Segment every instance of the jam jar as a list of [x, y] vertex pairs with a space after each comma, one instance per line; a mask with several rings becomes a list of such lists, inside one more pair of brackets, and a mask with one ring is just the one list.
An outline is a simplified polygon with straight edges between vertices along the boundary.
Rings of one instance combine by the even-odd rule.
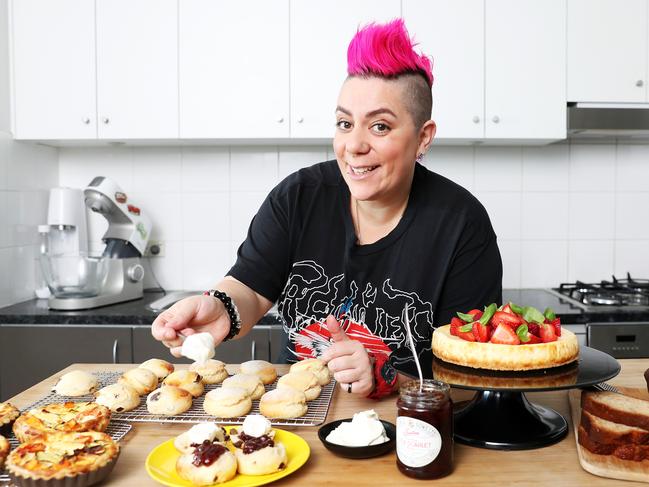
[[450, 474], [453, 468], [453, 411], [449, 384], [434, 380], [424, 380], [420, 391], [420, 381], [414, 380], [404, 383], [400, 388], [400, 394], [397, 404], [398, 409], [396, 425], [397, 435], [397, 466], [402, 473], [408, 476], [421, 479], [431, 479], [440, 478]]

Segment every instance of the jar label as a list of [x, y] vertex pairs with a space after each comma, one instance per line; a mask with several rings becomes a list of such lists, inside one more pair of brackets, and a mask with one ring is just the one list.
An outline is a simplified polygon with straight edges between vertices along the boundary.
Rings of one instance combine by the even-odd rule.
[[399, 416], [396, 421], [397, 439], [397, 455], [400, 461], [405, 465], [409, 467], [422, 467], [431, 463], [438, 455], [441, 449], [442, 443], [441, 435], [437, 429], [429, 423], [413, 418], [405, 416]]

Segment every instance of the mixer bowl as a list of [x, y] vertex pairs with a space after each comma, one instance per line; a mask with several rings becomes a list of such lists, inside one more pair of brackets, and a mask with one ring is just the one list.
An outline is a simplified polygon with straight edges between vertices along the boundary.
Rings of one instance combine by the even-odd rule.
[[109, 265], [107, 257], [95, 256], [84, 253], [77, 254], [40, 254], [40, 262], [42, 271], [51, 293], [58, 298], [77, 298], [97, 296], [101, 291], [107, 277]]

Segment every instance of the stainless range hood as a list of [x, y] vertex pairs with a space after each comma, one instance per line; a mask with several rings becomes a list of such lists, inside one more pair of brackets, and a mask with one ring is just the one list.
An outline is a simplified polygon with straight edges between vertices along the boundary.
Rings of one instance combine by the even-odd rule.
[[568, 137], [575, 139], [586, 139], [610, 137], [634, 140], [649, 141], [649, 103], [580, 103], [568, 103], [567, 117]]

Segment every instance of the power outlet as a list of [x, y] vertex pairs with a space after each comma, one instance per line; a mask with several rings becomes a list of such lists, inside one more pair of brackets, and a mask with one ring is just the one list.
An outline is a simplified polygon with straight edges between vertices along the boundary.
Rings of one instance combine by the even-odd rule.
[[144, 257], [164, 257], [165, 253], [165, 247], [164, 242], [160, 241], [149, 241], [145, 250]]

